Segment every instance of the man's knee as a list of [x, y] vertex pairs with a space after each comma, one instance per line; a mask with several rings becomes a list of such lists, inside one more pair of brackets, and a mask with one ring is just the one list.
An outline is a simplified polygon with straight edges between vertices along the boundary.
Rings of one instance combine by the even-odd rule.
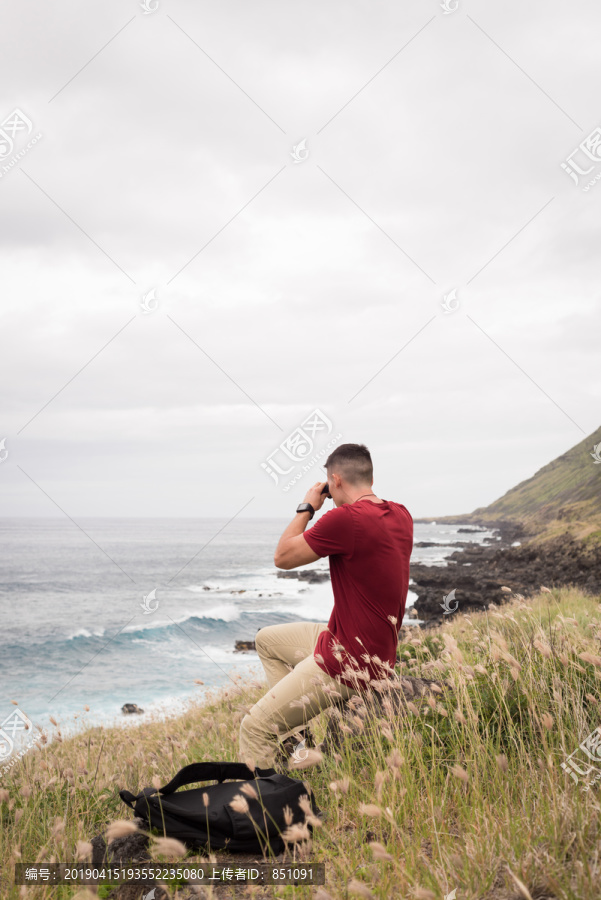
[[265, 626], [258, 631], [255, 636], [255, 645], [257, 652], [265, 651], [268, 638], [271, 626]]
[[255, 636], [255, 645], [257, 652], [264, 656], [269, 656], [269, 648], [273, 645], [274, 633], [279, 626], [277, 625], [266, 625], [262, 628], [259, 628]]

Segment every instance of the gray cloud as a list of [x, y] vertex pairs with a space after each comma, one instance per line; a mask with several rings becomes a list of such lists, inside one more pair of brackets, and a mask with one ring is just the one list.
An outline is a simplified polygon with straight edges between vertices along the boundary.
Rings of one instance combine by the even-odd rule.
[[[366, 441], [375, 458], [379, 494], [405, 502], [415, 516], [465, 511], [490, 501], [599, 426], [597, 209], [601, 186], [584, 193], [562, 171], [559, 164], [598, 123], [597, 7], [585, 2], [575, 14], [559, 2], [526, 9], [514, 2], [497, 9], [464, 2], [446, 17], [438, 4], [309, 3], [284, 12], [275, 4], [160, 2], [158, 12], [144, 17], [137, 2], [96, 6], [4, 3], [2, 9], [0, 117], [20, 107], [44, 136], [2, 179], [1, 425], [11, 454], [1, 467], [6, 515], [56, 514], [56, 508], [16, 467], [24, 469], [71, 515], [231, 515], [254, 495], [245, 515], [285, 515], [318, 474], [315, 467], [289, 495], [271, 484], [260, 463], [316, 407], [323, 409], [346, 440]], [[138, 301], [154, 287], [160, 308], [144, 316]], [[445, 316], [440, 300], [455, 287], [460, 308]], [[305, 137], [310, 157], [296, 165], [290, 151]]]

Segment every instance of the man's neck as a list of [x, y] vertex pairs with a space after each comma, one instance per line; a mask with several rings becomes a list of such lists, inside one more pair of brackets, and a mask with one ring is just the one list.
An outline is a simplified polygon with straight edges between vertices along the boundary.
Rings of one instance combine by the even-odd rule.
[[352, 504], [364, 499], [365, 499], [378, 504], [383, 502], [373, 491], [364, 489], [356, 489], [353, 495], [349, 495], [349, 501], [343, 501], [343, 505], [345, 503]]

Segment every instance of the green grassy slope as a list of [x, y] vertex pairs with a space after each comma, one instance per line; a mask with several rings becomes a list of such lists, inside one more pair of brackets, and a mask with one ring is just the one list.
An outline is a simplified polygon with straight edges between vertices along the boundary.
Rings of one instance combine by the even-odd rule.
[[545, 539], [567, 532], [584, 539], [601, 540], [601, 464], [596, 464], [591, 454], [593, 447], [601, 443], [601, 428], [542, 468], [531, 477], [511, 489], [487, 507], [481, 507], [468, 514], [444, 518], [448, 521], [460, 521], [467, 522], [509, 520], [521, 522], [529, 533], [539, 535]]
[[[234, 883], [206, 885], [198, 896], [226, 900], [346, 900], [439, 900], [456, 892], [457, 900], [497, 900], [601, 898], [599, 851], [601, 824], [600, 786], [593, 771], [574, 782], [568, 754], [582, 773], [590, 764], [580, 745], [599, 724], [601, 598], [565, 588], [541, 593], [525, 602], [516, 594], [500, 608], [450, 616], [441, 626], [402, 644], [398, 674], [446, 681], [453, 691], [408, 701], [405, 709], [369, 722], [362, 703], [347, 723], [337, 752], [310, 755], [289, 773], [308, 782], [323, 813], [309, 843], [304, 825], [291, 835], [285, 864], [325, 863], [325, 886], [252, 885], [251, 892]], [[0, 783], [0, 898], [8, 900], [94, 900], [94, 896], [71, 886], [33, 885], [23, 890], [14, 884], [15, 862], [91, 862], [91, 839], [111, 826], [115, 835], [138, 829], [117, 791], [167, 783], [179, 769], [191, 762], [239, 759], [238, 730], [245, 711], [267, 691], [266, 683], [239, 681], [201, 703], [201, 698], [178, 717], [144, 721], [132, 728], [98, 727], [59, 740], [61, 722], [55, 725], [54, 739], [18, 759]], [[102, 883], [98, 897], [125, 900], [140, 899], [144, 890]], [[183, 861], [184, 848], [162, 845], [152, 836], [151, 860]], [[241, 857], [217, 850], [211, 860], [218, 866], [241, 866]], [[322, 740], [330, 720], [325, 713], [310, 722], [317, 742]], [[192, 900], [191, 889], [168, 888], [170, 900]], [[206, 861], [206, 854], [191, 852], [185, 864]]]

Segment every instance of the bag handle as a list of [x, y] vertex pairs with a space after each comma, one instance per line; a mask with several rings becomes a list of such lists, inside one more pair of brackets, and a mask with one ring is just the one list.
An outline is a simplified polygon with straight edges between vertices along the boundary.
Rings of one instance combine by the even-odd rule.
[[135, 809], [134, 804], [137, 799], [137, 797], [130, 792], [126, 790], [121, 790], [119, 793], [120, 798], [132, 809]]
[[[216, 780], [220, 783], [227, 779], [253, 780], [258, 777], [267, 777], [277, 773], [274, 768], [262, 769], [257, 768], [253, 771], [243, 763], [235, 762], [206, 762], [190, 764], [181, 769], [169, 783], [160, 789], [147, 789], [143, 792], [147, 797], [156, 793], [167, 794], [172, 793], [182, 786], [201, 781]], [[124, 789], [120, 794], [121, 799], [133, 809], [133, 802], [138, 798]]]

